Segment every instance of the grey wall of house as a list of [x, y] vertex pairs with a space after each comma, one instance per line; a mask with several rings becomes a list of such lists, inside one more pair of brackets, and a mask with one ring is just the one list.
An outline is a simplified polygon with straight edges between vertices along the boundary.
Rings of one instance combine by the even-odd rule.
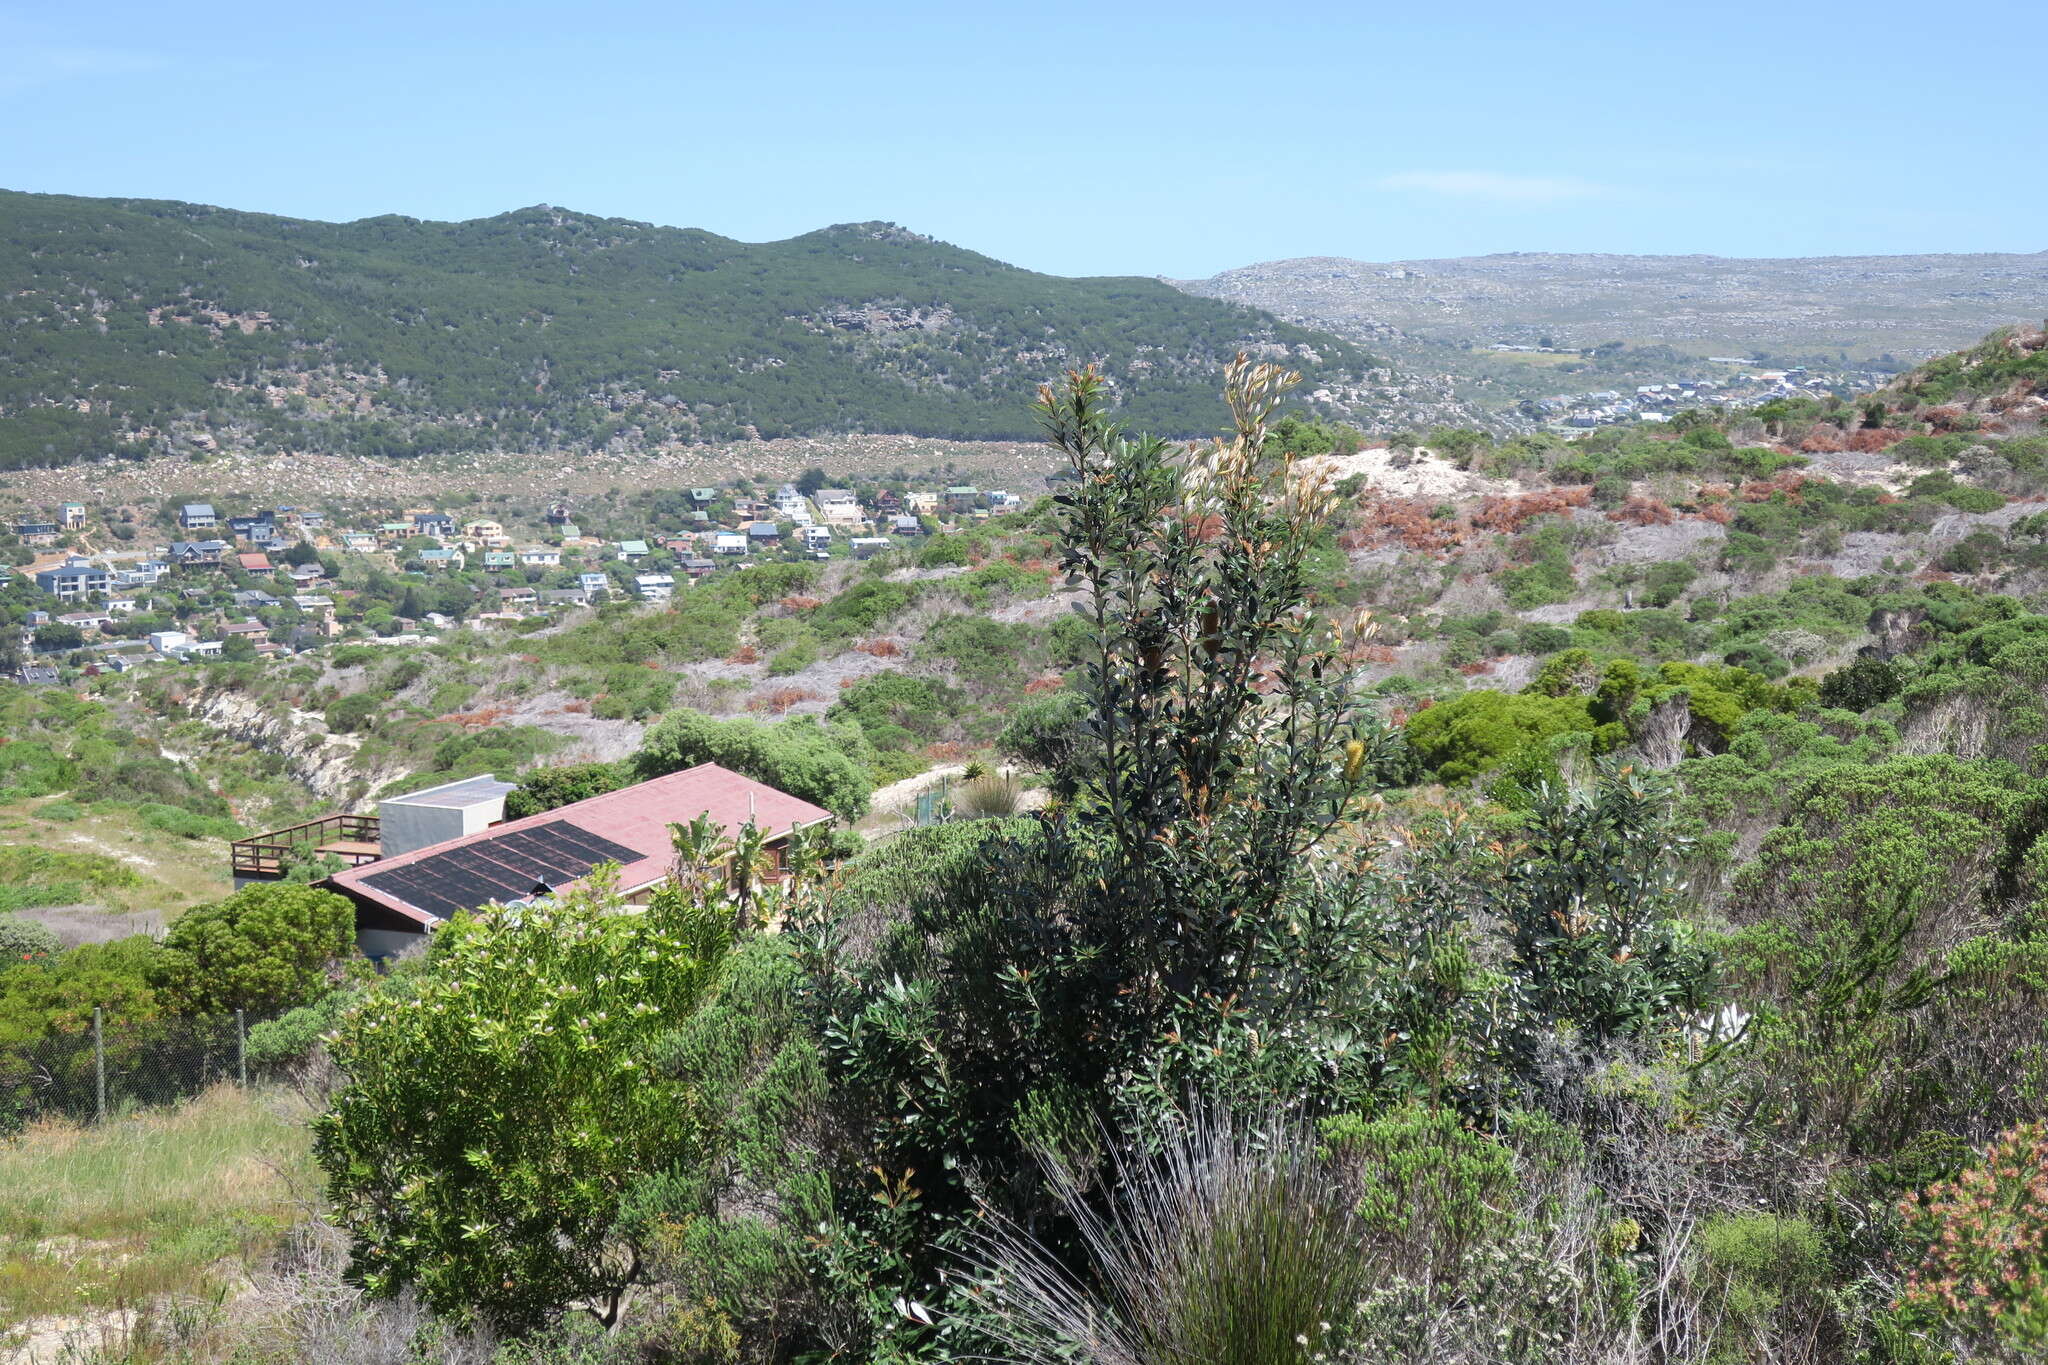
[[489, 826], [502, 813], [502, 802], [463, 807], [444, 807], [390, 800], [379, 804], [379, 837], [381, 857], [388, 858], [477, 832]]
[[427, 937], [424, 930], [409, 931], [387, 928], [359, 928], [356, 935], [357, 948], [365, 956], [372, 959], [395, 958], [424, 943]]

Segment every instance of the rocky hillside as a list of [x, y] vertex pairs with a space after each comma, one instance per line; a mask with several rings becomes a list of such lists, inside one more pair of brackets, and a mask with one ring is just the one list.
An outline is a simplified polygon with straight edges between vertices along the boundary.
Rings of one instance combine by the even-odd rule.
[[1069, 366], [1094, 361], [1115, 380], [1134, 424], [1183, 434], [1213, 429], [1223, 414], [1213, 392], [1218, 365], [1242, 347], [1286, 357], [1336, 396], [1371, 363], [1362, 349], [1238, 305], [1198, 299], [1149, 279], [1068, 279], [1031, 273], [884, 223], [842, 225], [781, 242], [746, 244], [710, 234], [536, 207], [460, 224], [387, 217], [335, 225], [165, 201], [93, 199], [0, 192], [0, 281], [8, 300], [6, 340], [0, 347], [0, 468], [189, 449], [312, 451], [386, 457], [501, 450], [660, 450], [709, 441], [868, 431], [965, 438], [1031, 438], [1028, 401], [1036, 384]]

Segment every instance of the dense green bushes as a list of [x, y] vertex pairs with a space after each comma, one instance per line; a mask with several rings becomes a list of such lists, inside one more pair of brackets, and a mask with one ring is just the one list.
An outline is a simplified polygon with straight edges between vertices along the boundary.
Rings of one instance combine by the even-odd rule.
[[865, 763], [865, 741], [858, 726], [824, 726], [806, 718], [769, 725], [747, 719], [720, 721], [691, 710], [679, 710], [652, 727], [631, 762], [636, 778], [643, 780], [711, 761], [826, 808], [848, 821], [865, 814], [872, 785]]

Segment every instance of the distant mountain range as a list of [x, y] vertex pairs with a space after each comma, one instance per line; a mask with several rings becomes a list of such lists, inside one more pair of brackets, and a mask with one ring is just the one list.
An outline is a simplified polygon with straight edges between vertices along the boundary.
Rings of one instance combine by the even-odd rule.
[[390, 458], [441, 451], [656, 448], [706, 440], [883, 431], [961, 439], [1030, 437], [1034, 386], [1067, 367], [1094, 361], [1112, 378], [1132, 425], [1177, 435], [1214, 430], [1222, 421], [1218, 367], [1242, 347], [1285, 358], [1329, 392], [1374, 364], [1364, 349], [1237, 304], [1195, 297], [1148, 278], [1070, 279], [1036, 274], [886, 224], [866, 222], [760, 244], [542, 206], [458, 224], [386, 216], [337, 225], [171, 202], [0, 193], [0, 468], [206, 447], [359, 453]]
[[1241, 303], [1360, 340], [1436, 345], [1538, 344], [1546, 336], [1562, 347], [1594, 347], [1618, 340], [1631, 346], [1660, 345], [1699, 355], [1766, 353], [1892, 360], [1903, 365], [1967, 345], [1994, 327], [2019, 322], [2038, 323], [2048, 308], [2048, 251], [2043, 253], [1746, 259], [1712, 257], [1518, 253], [1452, 259], [1369, 262], [1327, 256], [1275, 261], [1227, 271], [1206, 280], [1173, 282], [1194, 295]]

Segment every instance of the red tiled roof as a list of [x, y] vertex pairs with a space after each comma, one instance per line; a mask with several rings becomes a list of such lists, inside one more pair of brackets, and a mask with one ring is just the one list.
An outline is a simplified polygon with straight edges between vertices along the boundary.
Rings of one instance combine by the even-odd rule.
[[255, 571], [270, 571], [272, 566], [266, 555], [262, 553], [242, 553], [237, 556], [240, 565], [244, 570]]
[[688, 823], [702, 813], [710, 815], [730, 836], [750, 820], [769, 837], [834, 818], [830, 811], [710, 762], [534, 815], [494, 825], [484, 831], [338, 872], [329, 881], [354, 897], [391, 908], [424, 925], [439, 918], [388, 891], [367, 885], [364, 879], [454, 849], [485, 843], [502, 835], [564, 819], [591, 833], [636, 851], [640, 857], [622, 864], [617, 884], [622, 893], [636, 890], [665, 878], [675, 858], [669, 825]]

